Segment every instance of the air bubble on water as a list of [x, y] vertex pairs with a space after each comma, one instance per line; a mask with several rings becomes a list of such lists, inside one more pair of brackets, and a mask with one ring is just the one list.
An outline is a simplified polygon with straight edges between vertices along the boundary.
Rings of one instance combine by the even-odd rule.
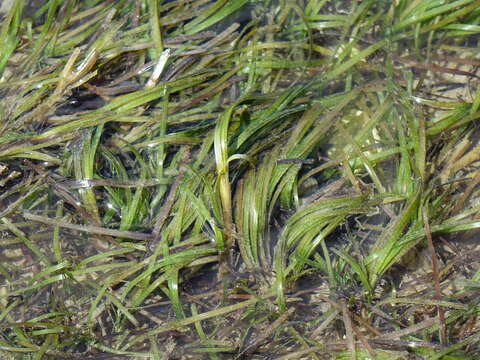
[[85, 187], [91, 187], [91, 183], [90, 180], [87, 179], [83, 179], [78, 181], [79, 186], [84, 188]]

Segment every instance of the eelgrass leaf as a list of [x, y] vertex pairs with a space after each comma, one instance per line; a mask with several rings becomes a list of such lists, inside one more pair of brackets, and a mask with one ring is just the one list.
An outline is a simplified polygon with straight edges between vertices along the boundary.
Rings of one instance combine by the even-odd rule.
[[419, 195], [419, 189], [411, 197], [402, 212], [396, 219], [392, 219], [385, 229], [375, 242], [367, 261], [367, 267], [370, 278], [370, 282], [373, 287], [381, 274], [382, 274], [408, 250], [412, 247], [412, 243], [406, 243], [402, 242], [402, 235], [405, 231], [406, 227], [410, 225], [410, 230], [417, 230], [419, 226], [417, 215], [420, 198]]
[[429, 8], [425, 6], [415, 8], [409, 15], [406, 19], [401, 22], [394, 25], [393, 30], [396, 31], [400, 30], [405, 27], [416, 24], [448, 12], [458, 7], [472, 3], [480, 4], [480, 2], [471, 0], [459, 0], [446, 4], [439, 2], [425, 3]]
[[0, 59], [0, 77], [3, 75], [7, 62], [14, 51], [17, 45], [19, 40], [17, 36], [21, 22], [21, 16], [24, 5], [25, 7], [25, 2], [22, 0], [18, 1], [15, 1], [11, 7], [6, 19], [2, 22], [2, 26], [0, 30], [1, 39], [0, 42], [0, 49], [2, 49]]
[[211, 7], [208, 12], [204, 12], [204, 16], [199, 17], [190, 23], [186, 26], [186, 34], [194, 34], [199, 32], [217, 23], [223, 19], [227, 18], [232, 13], [241, 9], [244, 5], [248, 3], [248, 0], [240, 0], [232, 2], [223, 0], [217, 0]]

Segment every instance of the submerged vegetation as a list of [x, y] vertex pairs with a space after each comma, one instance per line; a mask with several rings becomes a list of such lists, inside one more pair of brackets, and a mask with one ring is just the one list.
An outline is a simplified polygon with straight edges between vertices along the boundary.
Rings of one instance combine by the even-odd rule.
[[0, 30], [0, 348], [2, 359], [331, 359], [478, 359], [480, 355], [480, 249], [478, 245], [480, 161], [478, 121], [480, 115], [479, 60], [480, 2], [472, 0], [337, 0], [279, 1], [269, 0], [111, 0], [18, 0], [5, 7]]

